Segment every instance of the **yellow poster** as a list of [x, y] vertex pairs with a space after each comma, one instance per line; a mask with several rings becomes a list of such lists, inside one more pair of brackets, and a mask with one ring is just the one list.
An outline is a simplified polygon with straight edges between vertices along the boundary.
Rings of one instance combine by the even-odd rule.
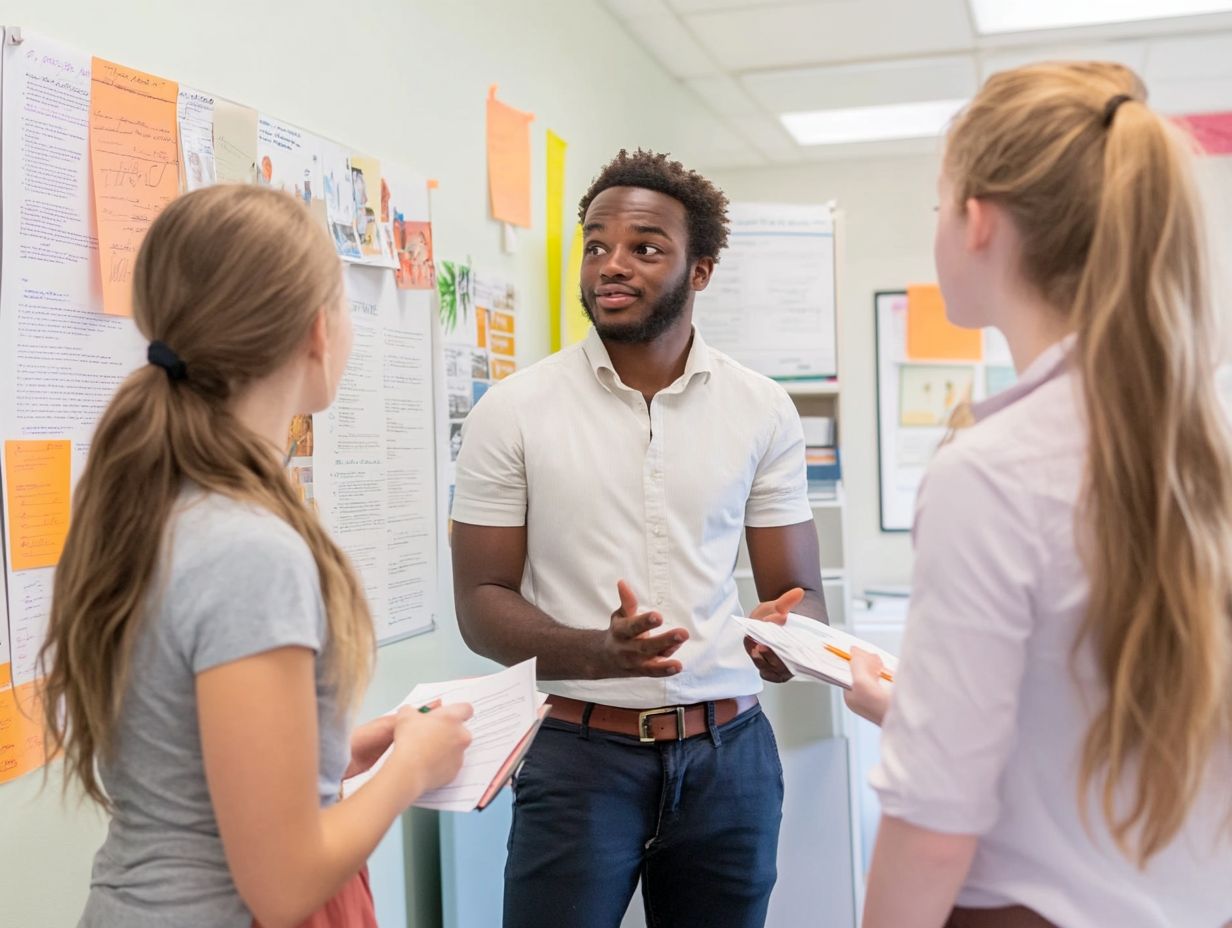
[[580, 296], [580, 272], [583, 254], [583, 246], [584, 238], [581, 224], [576, 224], [567, 265], [561, 324], [562, 348], [577, 343], [585, 338], [590, 326], [590, 322], [582, 306]]
[[566, 142], [549, 129], [546, 134], [546, 157], [547, 171], [546, 194], [546, 259], [547, 287], [549, 314], [550, 346], [552, 353], [561, 349], [562, 334], [562, 282], [564, 206], [565, 166]]

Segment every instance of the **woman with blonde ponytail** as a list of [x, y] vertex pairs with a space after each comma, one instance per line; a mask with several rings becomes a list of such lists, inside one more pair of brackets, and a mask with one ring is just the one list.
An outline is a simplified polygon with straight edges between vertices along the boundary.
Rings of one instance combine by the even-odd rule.
[[1202, 222], [1185, 143], [1149, 105], [1138, 77], [1118, 64], [1033, 65], [993, 76], [952, 126], [943, 163], [935, 252], [949, 318], [959, 326], [996, 326], [1008, 339], [1020, 380], [1010, 391], [972, 407], [974, 422], [936, 453], [919, 496], [914, 535], [917, 557], [901, 668], [892, 687], [879, 683], [876, 658], [859, 654], [849, 705], [884, 726], [881, 761], [871, 777], [884, 813], [868, 880], [865, 928], [1064, 926], [1077, 928], [1217, 928], [1232, 919], [1232, 442], [1216, 391], [1216, 326], [1208, 300]]
[[[222, 185], [191, 193], [170, 204], [150, 228], [137, 258], [133, 291], [135, 325], [150, 340], [149, 363], [124, 381], [97, 426], [86, 467], [75, 493], [72, 523], [56, 576], [48, 637], [42, 655], [50, 751], [62, 754], [68, 777], [112, 815], [108, 835], [97, 855], [82, 925], [88, 928], [374, 926], [364, 861], [393, 821], [422, 792], [452, 779], [469, 738], [464, 725], [470, 707], [396, 715], [347, 731], [373, 662], [373, 626], [356, 572], [285, 477], [282, 454], [292, 416], [323, 410], [332, 402], [350, 350], [351, 328], [342, 293], [341, 268], [326, 234], [290, 196], [255, 187]], [[393, 743], [391, 758], [354, 796], [336, 802], [342, 778], [368, 768]]]

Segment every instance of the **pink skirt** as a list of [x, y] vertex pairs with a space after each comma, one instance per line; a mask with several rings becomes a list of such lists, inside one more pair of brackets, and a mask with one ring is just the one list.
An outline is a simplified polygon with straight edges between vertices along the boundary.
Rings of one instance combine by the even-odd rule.
[[[374, 905], [369, 883], [367, 866], [345, 883], [336, 895], [326, 902], [324, 906], [300, 924], [297, 928], [377, 928]], [[254, 919], [252, 928], [260, 928], [259, 923]]]

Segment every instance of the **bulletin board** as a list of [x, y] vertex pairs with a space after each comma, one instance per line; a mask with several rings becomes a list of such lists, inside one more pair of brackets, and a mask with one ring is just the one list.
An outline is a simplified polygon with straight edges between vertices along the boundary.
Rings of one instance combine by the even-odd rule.
[[69, 523], [72, 489], [85, 464], [96, 423], [117, 387], [145, 360], [146, 346], [130, 315], [132, 261], [146, 228], [170, 199], [186, 191], [224, 181], [268, 186], [294, 196], [330, 235], [344, 267], [344, 287], [355, 332], [354, 348], [334, 405], [322, 414], [298, 416], [287, 426], [288, 475], [306, 504], [316, 509], [359, 573], [373, 612], [378, 641], [385, 643], [432, 629], [437, 605], [438, 454], [433, 303], [427, 178], [207, 91], [101, 59], [31, 31], [5, 27], [0, 74], [2, 237], [0, 249], [0, 485], [3, 489], [4, 607], [0, 614], [0, 784], [42, 764], [41, 712], [36, 711], [37, 657], [46, 633], [56, 566]]
[[929, 460], [945, 436], [950, 413], [964, 399], [977, 401], [1002, 391], [1016, 381], [1015, 372], [1005, 340], [995, 329], [961, 330], [947, 323], [941, 298], [935, 287], [923, 287], [910, 293], [905, 290], [876, 292], [874, 299], [877, 388], [880, 527], [883, 532], [906, 532], [912, 528], [917, 493]]

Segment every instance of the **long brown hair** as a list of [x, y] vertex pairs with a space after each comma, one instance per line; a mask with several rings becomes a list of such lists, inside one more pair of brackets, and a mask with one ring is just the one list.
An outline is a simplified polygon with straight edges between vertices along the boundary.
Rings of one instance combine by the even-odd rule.
[[1142, 865], [1178, 833], [1202, 784], [1213, 748], [1228, 736], [1232, 699], [1232, 452], [1215, 382], [1218, 340], [1207, 288], [1203, 224], [1185, 139], [1146, 105], [1146, 91], [1134, 72], [1111, 63], [1033, 65], [993, 76], [951, 129], [945, 165], [960, 202], [986, 197], [1002, 204], [1013, 217], [1022, 241], [1021, 271], [1050, 304], [1067, 313], [1077, 337], [1073, 357], [1081, 382], [1089, 435], [1084, 498], [1077, 515], [1076, 536], [1090, 582], [1089, 605], [1074, 648], [1089, 643], [1107, 691], [1083, 742], [1080, 787], [1083, 809], [1091, 786], [1098, 785], [1103, 814], [1120, 848]]
[[166, 343], [187, 365], [187, 378], [172, 381], [165, 370], [148, 364], [133, 372], [119, 388], [98, 423], [85, 469], [74, 495], [71, 526], [56, 574], [48, 635], [40, 656], [45, 673], [43, 696], [49, 754], [63, 751], [69, 782], [78, 781], [86, 795], [105, 806], [109, 803], [95, 774], [95, 761], [109, 756], [130, 669], [131, 652], [156, 583], [167, 523], [185, 483], [260, 506], [281, 518], [305, 539], [316, 561], [328, 619], [327, 669], [345, 707], [353, 705], [371, 669], [373, 626], [359, 582], [349, 562], [287, 480], [279, 452], [230, 413], [229, 401], [249, 384], [279, 368], [302, 349], [320, 311], [341, 312], [341, 268], [327, 235], [291, 196], [252, 186], [226, 185], [190, 193], [171, 203], [152, 224], [137, 256], [133, 287], [134, 322], [146, 338]]

